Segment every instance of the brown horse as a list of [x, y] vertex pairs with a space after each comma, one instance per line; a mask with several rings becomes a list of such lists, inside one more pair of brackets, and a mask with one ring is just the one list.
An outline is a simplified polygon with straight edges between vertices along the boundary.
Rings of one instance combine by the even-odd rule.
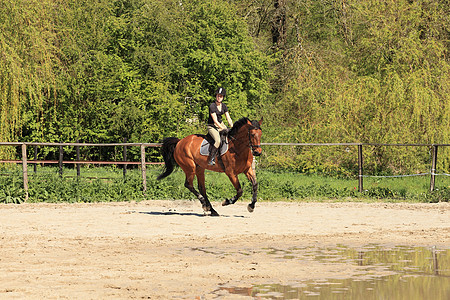
[[[260, 143], [262, 132], [261, 127], [262, 119], [259, 121], [251, 121], [247, 118], [241, 118], [234, 125], [228, 133], [228, 151], [217, 159], [214, 166], [208, 165], [207, 160], [208, 156], [200, 155], [200, 148], [202, 143], [206, 136], [202, 135], [190, 135], [182, 139], [171, 137], [163, 139], [162, 149], [162, 153], [165, 163], [165, 170], [157, 179], [163, 179], [172, 173], [176, 162], [182, 169], [186, 175], [185, 186], [198, 198], [201, 203], [205, 213], [210, 212], [211, 216], [218, 216], [207, 197], [205, 185], [205, 171], [206, 169], [218, 172], [225, 172], [238, 193], [230, 199], [223, 200], [223, 206], [235, 203], [241, 196], [243, 192], [237, 174], [244, 173], [251, 183], [253, 192], [252, 201], [248, 206], [249, 212], [253, 212], [257, 198], [257, 188], [258, 186], [255, 174], [252, 168], [253, 156], [260, 156], [262, 151]], [[199, 192], [194, 187], [193, 182], [196, 175], [197, 177]]]

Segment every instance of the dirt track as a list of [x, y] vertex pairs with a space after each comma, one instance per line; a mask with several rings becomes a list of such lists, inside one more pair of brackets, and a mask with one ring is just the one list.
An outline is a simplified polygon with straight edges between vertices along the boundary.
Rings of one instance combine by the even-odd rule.
[[[219, 285], [249, 286], [253, 284], [297, 282], [303, 280], [351, 276], [357, 271], [356, 265], [328, 265], [306, 260], [295, 263], [281, 260], [268, 253], [268, 249], [288, 249], [294, 247], [315, 247], [340, 244], [358, 247], [373, 243], [384, 245], [406, 245], [450, 247], [450, 203], [428, 204], [340, 203], [258, 203], [254, 213], [247, 213], [246, 203], [240, 202], [232, 206], [220, 207], [220, 203], [212, 203], [222, 217], [204, 217], [199, 203], [192, 201], [148, 201], [137, 203], [95, 204], [44, 204], [0, 205], [0, 298], [24, 298], [31, 299], [54, 298], [87, 299], [165, 298], [209, 299], [218, 297], [217, 290]], [[221, 299], [236, 299], [237, 295], [222, 294]]]

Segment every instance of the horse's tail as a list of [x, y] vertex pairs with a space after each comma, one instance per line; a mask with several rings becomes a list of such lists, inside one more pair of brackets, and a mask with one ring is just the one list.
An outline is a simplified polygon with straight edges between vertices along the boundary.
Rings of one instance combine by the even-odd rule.
[[173, 172], [174, 168], [176, 165], [176, 163], [174, 159], [174, 151], [177, 144], [180, 140], [180, 139], [173, 137], [168, 137], [163, 140], [162, 145], [161, 151], [165, 164], [164, 168], [164, 172], [157, 177], [157, 180], [160, 180], [168, 176]]

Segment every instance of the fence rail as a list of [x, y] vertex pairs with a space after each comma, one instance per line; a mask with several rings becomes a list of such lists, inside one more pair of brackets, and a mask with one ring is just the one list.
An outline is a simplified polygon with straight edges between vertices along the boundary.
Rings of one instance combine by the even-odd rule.
[[[163, 163], [147, 162], [145, 158], [145, 147], [160, 147], [161, 143], [111, 143], [107, 144], [85, 143], [49, 143], [27, 142], [0, 142], [0, 146], [20, 146], [22, 160], [0, 160], [0, 163], [11, 163], [22, 164], [23, 174], [23, 182], [25, 193], [25, 200], [28, 200], [28, 164], [37, 164], [41, 163], [48, 164], [59, 164], [60, 170], [60, 174], [62, 177], [62, 164], [76, 164], [77, 168], [77, 176], [80, 176], [80, 164], [102, 164], [123, 165], [125, 174], [127, 165], [140, 165], [142, 174], [143, 192], [145, 193], [147, 189], [146, 174], [146, 165], [153, 164], [161, 164]], [[448, 147], [450, 144], [396, 144], [374, 143], [261, 143], [262, 146], [297, 146], [301, 147], [312, 146], [356, 146], [358, 149], [358, 180], [359, 192], [364, 192], [363, 182], [363, 178], [368, 176], [363, 173], [363, 146], [381, 146], [404, 147], [428, 147], [432, 149], [432, 159], [430, 172], [418, 175], [425, 175], [430, 174], [430, 191], [435, 190], [435, 176], [441, 174], [436, 174], [436, 167], [439, 147]], [[80, 160], [80, 156], [79, 147], [123, 147], [123, 151], [124, 161], [90, 161]], [[55, 146], [59, 147], [59, 160], [38, 160], [36, 157], [36, 150], [37, 146]], [[140, 147], [140, 162], [127, 161], [127, 147], [137, 146]], [[63, 160], [63, 147], [68, 146], [76, 147], [77, 160]], [[32, 161], [27, 159], [27, 146], [35, 146], [35, 157]]]
[[[435, 179], [436, 175], [442, 175], [442, 174], [436, 174], [437, 156], [438, 151], [438, 147], [446, 147], [450, 146], [450, 144], [429, 144], [423, 143], [409, 144], [399, 143], [395, 144], [383, 143], [262, 143], [262, 145], [281, 146], [358, 146], [358, 170], [359, 192], [364, 192], [363, 182], [363, 178], [368, 176], [363, 174], [363, 146], [381, 146], [404, 147], [428, 147], [432, 149], [432, 162], [431, 169], [429, 173], [421, 174], [416, 175], [430, 175], [430, 191], [434, 191], [435, 187]], [[411, 174], [406, 176], [412, 176]], [[443, 174], [446, 175], [450, 174]]]

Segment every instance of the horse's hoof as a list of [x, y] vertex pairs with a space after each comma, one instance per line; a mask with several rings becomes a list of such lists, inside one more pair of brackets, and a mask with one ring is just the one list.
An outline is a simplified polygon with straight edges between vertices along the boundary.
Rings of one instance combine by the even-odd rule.
[[248, 210], [251, 214], [254, 210], [254, 205], [249, 204], [247, 207]]
[[230, 199], [227, 199], [222, 202], [222, 206], [226, 206], [231, 204], [232, 203], [228, 200]]
[[219, 216], [219, 215], [215, 210], [211, 209], [211, 216]]

